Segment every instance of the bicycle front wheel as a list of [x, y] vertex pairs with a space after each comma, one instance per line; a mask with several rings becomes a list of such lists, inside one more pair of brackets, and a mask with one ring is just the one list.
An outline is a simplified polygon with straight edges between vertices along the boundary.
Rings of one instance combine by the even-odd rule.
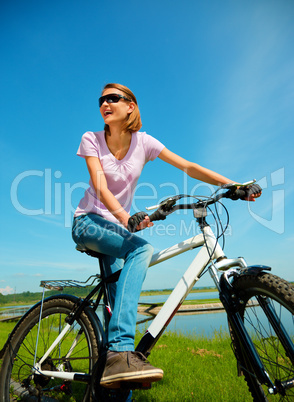
[[[269, 387], [259, 382], [239, 340], [230, 327], [233, 348], [241, 371], [244, 376], [254, 400], [261, 401], [294, 400], [294, 389], [293, 385], [294, 379], [294, 360], [293, 355], [294, 323], [293, 319], [294, 309], [294, 290], [293, 286], [284, 280], [276, 276], [263, 272], [255, 275], [249, 274], [242, 275], [234, 279], [233, 284], [234, 289], [241, 303], [239, 312], [242, 318], [247, 331], [251, 338], [262, 362], [272, 382], [276, 387], [275, 394], [272, 394], [273, 390]], [[283, 338], [286, 332], [287, 339], [286, 344]], [[271, 318], [274, 314], [275, 319], [273, 323]], [[264, 308], [260, 307], [263, 305], [267, 306]], [[285, 385], [288, 380], [288, 386]]]
[[[50, 397], [55, 400], [85, 401], [90, 399], [89, 384], [71, 382], [60, 379], [38, 375], [34, 368], [34, 361], [39, 361], [62, 330], [66, 324], [66, 319], [74, 307], [74, 303], [70, 298], [62, 297], [54, 297], [44, 301], [41, 320], [39, 326], [40, 305], [32, 310], [23, 320], [10, 341], [4, 356], [1, 370], [0, 401], [8, 401], [16, 397], [20, 400], [26, 399], [30, 395], [38, 396], [39, 400], [44, 396]], [[41, 365], [42, 370], [86, 373], [91, 374], [94, 365], [98, 358], [98, 345], [92, 325], [87, 315], [83, 311], [79, 317]]]

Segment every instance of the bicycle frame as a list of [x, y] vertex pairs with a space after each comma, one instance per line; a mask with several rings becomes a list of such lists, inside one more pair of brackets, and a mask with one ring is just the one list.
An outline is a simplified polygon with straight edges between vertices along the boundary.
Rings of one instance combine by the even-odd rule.
[[[181, 305], [194, 285], [199, 279], [199, 277], [212, 259], [220, 259], [225, 257], [224, 253], [211, 229], [209, 225], [203, 227], [203, 233], [199, 234], [173, 246], [163, 250], [158, 253], [154, 254], [150, 264], [150, 267], [188, 251], [194, 249], [201, 247], [195, 258], [186, 271], [165, 303], [159, 313], [155, 318], [140, 342], [137, 348], [140, 352], [143, 343], [145, 346], [146, 334], [151, 335], [152, 339], [158, 339]], [[89, 381], [89, 376], [82, 373], [66, 372], [60, 372], [45, 370], [41, 370], [41, 365], [51, 351], [61, 340], [70, 329], [70, 325], [68, 324], [40, 360], [36, 363], [33, 371], [37, 374], [53, 377], [56, 377], [72, 381], [81, 381]], [[148, 348], [144, 347], [145, 355], [147, 355], [154, 345], [155, 341]]]
[[150, 266], [158, 264], [161, 262], [174, 257], [189, 250], [201, 247], [201, 248], [192, 262], [157, 315], [152, 322], [137, 348], [137, 350], [147, 355], [151, 352], [150, 351], [154, 344], [153, 341], [147, 348], [147, 345], [143, 346], [145, 338], [151, 336], [154, 340], [158, 338], [174, 316], [196, 282], [200, 279], [201, 274], [212, 259], [220, 259], [225, 257], [222, 249], [218, 243], [209, 225], [203, 228], [203, 233], [177, 244], [154, 255], [151, 261]]
[[[197, 219], [201, 226], [202, 233], [166, 249], [154, 254], [150, 264], [150, 267], [174, 257], [187, 251], [200, 248], [194, 259], [162, 307], [160, 311], [154, 319], [141, 339], [135, 351], [141, 351], [145, 356], [149, 355], [151, 350], [165, 329], [180, 307], [192, 288], [199, 279], [203, 272], [210, 263], [209, 271], [220, 293], [220, 297], [228, 316], [230, 322], [248, 354], [256, 373], [258, 379], [263, 383], [267, 384], [270, 389], [276, 388], [269, 378], [250, 338], [244, 326], [239, 313], [234, 311], [233, 304], [230, 293], [227, 272], [223, 273], [220, 280], [218, 275], [219, 271], [236, 270], [235, 268], [244, 269], [248, 268], [243, 258], [229, 259], [226, 258], [223, 251], [209, 225], [203, 219]], [[57, 338], [34, 368], [34, 373], [46, 376], [61, 378], [65, 380], [76, 381], [89, 382], [90, 378], [89, 374], [69, 372], [41, 370], [42, 363], [70, 328], [69, 324]], [[262, 270], [267, 267], [257, 267]], [[99, 320], [96, 315], [96, 320]]]

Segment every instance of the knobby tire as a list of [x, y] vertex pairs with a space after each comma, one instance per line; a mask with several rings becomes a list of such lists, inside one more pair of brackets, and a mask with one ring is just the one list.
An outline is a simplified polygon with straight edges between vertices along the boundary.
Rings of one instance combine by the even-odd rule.
[[[294, 378], [294, 366], [293, 361], [291, 362], [267, 317], [258, 303], [256, 297], [260, 296], [266, 298], [274, 308], [276, 313], [293, 341], [294, 337], [294, 322], [293, 318], [294, 310], [294, 287], [286, 281], [276, 276], [264, 272], [254, 275], [248, 274], [241, 275], [233, 280], [234, 291], [241, 302], [239, 312], [247, 330], [263, 363], [266, 370], [274, 384], [278, 381], [283, 381]], [[233, 350], [238, 361], [238, 369], [244, 376], [254, 401], [294, 401], [294, 388], [290, 388], [285, 391], [285, 396], [280, 393], [272, 395], [269, 391], [267, 386], [259, 383], [254, 373], [254, 369], [248, 360], [241, 343], [231, 327], [230, 327]]]

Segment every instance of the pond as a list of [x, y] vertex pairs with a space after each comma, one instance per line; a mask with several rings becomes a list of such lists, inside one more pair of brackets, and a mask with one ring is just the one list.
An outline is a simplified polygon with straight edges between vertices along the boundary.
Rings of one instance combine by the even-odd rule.
[[[181, 333], [187, 335], [192, 334], [202, 336], [209, 338], [213, 337], [216, 332], [228, 332], [227, 316], [224, 311], [214, 312], [197, 313], [193, 314], [177, 314], [171, 321], [166, 330], [176, 333]], [[188, 296], [187, 300], [191, 300], [214, 299], [218, 298], [218, 292], [203, 292], [199, 293], [193, 293]], [[153, 316], [139, 314], [137, 315], [138, 329], [142, 332], [146, 331], [151, 322]], [[156, 303], [163, 302], [167, 299], [169, 295], [158, 295], [154, 296], [144, 296], [140, 297], [140, 303]], [[18, 315], [24, 306], [10, 306], [9, 309], [15, 308], [15, 310], [9, 312], [14, 315]], [[291, 318], [286, 323], [287, 330], [292, 334], [293, 328], [294, 327]], [[102, 319], [102, 309], [99, 308], [98, 314]], [[30, 306], [26, 306], [27, 310]]]
[[[222, 312], [217, 312], [209, 313], [205, 313], [189, 314], [190, 315], [180, 314], [176, 315], [171, 321], [168, 326], [166, 330], [177, 333], [198, 335], [203, 336], [210, 338], [217, 332], [228, 332], [228, 329], [226, 313]], [[138, 329], [142, 332], [147, 329], [151, 321], [138, 324]], [[138, 315], [137, 321], [146, 319], [146, 315]]]
[[[167, 328], [168, 331], [179, 333], [203, 336], [210, 338], [213, 337], [216, 332], [229, 332], [228, 328], [227, 315], [222, 309], [221, 311], [203, 312], [198, 312], [194, 314], [178, 314], [174, 316]], [[294, 337], [294, 316], [289, 312], [283, 311], [283, 324], [290, 335]], [[214, 299], [218, 298], [218, 292], [204, 292], [200, 293], [193, 293], [189, 294], [186, 300], [193, 300]], [[140, 302], [151, 303], [156, 303], [163, 302], [168, 299], [168, 295], [161, 295], [159, 296], [145, 296], [140, 298]], [[143, 322], [148, 316], [138, 314], [138, 318], [137, 321], [142, 322], [137, 327], [142, 331], [146, 330], [151, 323], [151, 320], [147, 322]], [[261, 307], [257, 307], [256, 311], [258, 318], [261, 322], [261, 325], [266, 329], [268, 321], [263, 313]], [[275, 303], [274, 304], [278, 314], [280, 310], [280, 306]], [[252, 323], [256, 323], [252, 314], [250, 319]]]
[[[208, 337], [212, 337], [216, 331], [228, 332], [228, 327], [226, 313], [222, 311], [220, 312], [209, 312], [193, 314], [177, 314], [172, 320], [168, 326], [166, 331], [188, 334], [199, 335]], [[214, 299], [218, 299], [218, 292], [213, 291], [211, 292], [204, 292], [190, 293], [185, 300], [193, 300]], [[142, 303], [161, 303], [166, 301], [169, 295], [155, 295], [153, 296], [141, 296], [139, 302]], [[142, 331], [146, 330], [151, 322], [151, 320], [146, 322], [141, 322], [149, 318], [145, 315], [138, 314], [137, 321], [142, 323], [138, 325], [138, 329]]]
[[[187, 296], [186, 300], [194, 300], [213, 299], [217, 299], [218, 297], [218, 293], [219, 292], [216, 291], [212, 292], [201, 292], [191, 293]], [[165, 302], [169, 296], [169, 295], [154, 295], [149, 296], [141, 296], [139, 302], [144, 303], [156, 303]]]
[[[179, 332], [186, 334], [190, 333], [203, 335], [209, 337], [213, 335], [215, 331], [223, 330], [227, 330], [226, 314], [223, 312], [206, 313], [183, 315], [176, 315], [172, 320], [167, 328], [168, 331]], [[218, 297], [218, 292], [202, 292], [200, 293], [192, 293], [188, 295], [187, 300], [214, 299]], [[154, 296], [141, 296], [139, 303], [156, 303], [165, 302], [169, 295], [156, 295]], [[11, 306], [7, 308], [10, 309], [10, 315], [14, 316], [18, 316], [22, 310], [22, 315], [25, 311], [21, 308], [25, 307], [25, 310], [31, 307], [31, 306]], [[150, 320], [149, 322], [145, 322], [138, 325], [139, 330], [142, 331], [146, 330], [151, 322]], [[137, 322], [144, 321], [150, 317], [145, 315], [137, 314]], [[102, 316], [101, 311], [98, 316]]]

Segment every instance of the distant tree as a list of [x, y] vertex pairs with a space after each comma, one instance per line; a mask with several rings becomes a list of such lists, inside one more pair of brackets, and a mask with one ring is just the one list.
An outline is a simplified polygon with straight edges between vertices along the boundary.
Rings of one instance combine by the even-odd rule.
[[0, 304], [5, 304], [7, 302], [5, 297], [1, 292], [0, 294]]

